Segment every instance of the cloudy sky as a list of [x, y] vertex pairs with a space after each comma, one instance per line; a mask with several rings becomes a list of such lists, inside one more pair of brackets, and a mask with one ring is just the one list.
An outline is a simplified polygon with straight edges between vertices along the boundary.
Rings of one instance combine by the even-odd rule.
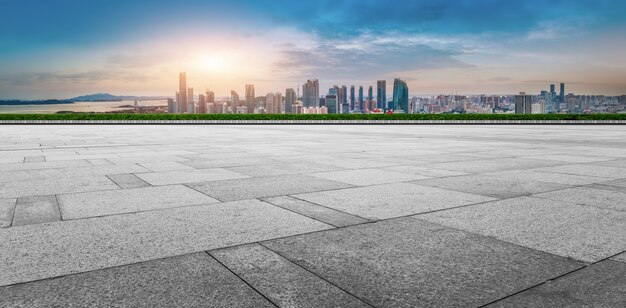
[[258, 95], [297, 86], [307, 79], [320, 78], [323, 94], [332, 84], [374, 86], [377, 79], [387, 79], [389, 86], [395, 76], [407, 80], [412, 95], [429, 95], [445, 93], [483, 94], [502, 94], [523, 91], [534, 93], [547, 88], [550, 82], [567, 82], [567, 92], [594, 94], [626, 94], [626, 1], [620, 0], [331, 0], [300, 1], [286, 0], [171, 1], [143, 0], [126, 1], [120, 0], [21, 0], [4, 1], [0, 13], [0, 98], [63, 98], [99, 92], [107, 92], [120, 95], [175, 95], [179, 71], [187, 71], [189, 84], [198, 93], [210, 88], [220, 95], [227, 95], [233, 89], [243, 94], [244, 84], [255, 83]]

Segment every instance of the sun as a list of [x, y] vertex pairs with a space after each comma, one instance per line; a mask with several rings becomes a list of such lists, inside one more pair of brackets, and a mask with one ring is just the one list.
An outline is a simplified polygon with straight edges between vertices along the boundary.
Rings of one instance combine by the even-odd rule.
[[211, 73], [223, 73], [228, 71], [230, 67], [230, 60], [227, 56], [216, 54], [210, 54], [204, 55], [198, 57], [196, 61], [195, 61], [198, 68], [206, 72]]

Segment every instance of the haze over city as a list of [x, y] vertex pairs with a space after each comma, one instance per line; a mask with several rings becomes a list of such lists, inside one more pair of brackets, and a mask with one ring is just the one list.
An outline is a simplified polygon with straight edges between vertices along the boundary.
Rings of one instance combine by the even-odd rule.
[[375, 86], [377, 80], [401, 78], [407, 82], [411, 95], [464, 94], [515, 94], [519, 92], [538, 93], [552, 83], [566, 82], [568, 93], [618, 95], [626, 93], [626, 63], [624, 59], [626, 22], [623, 17], [626, 6], [623, 1], [507, 1], [506, 5], [494, 0], [457, 1], [292, 1], [74, 1], [27, 1], [4, 3], [0, 18], [0, 99], [32, 99], [67, 98], [85, 94], [107, 92], [122, 95], [156, 95], [171, 96], [181, 70], [190, 74], [189, 82], [199, 90], [210, 89], [218, 96], [229, 96], [232, 89], [243, 92], [245, 84], [254, 84], [258, 93], [282, 91], [287, 88], [299, 88], [307, 79], [320, 79], [320, 89], [327, 89], [336, 84]]

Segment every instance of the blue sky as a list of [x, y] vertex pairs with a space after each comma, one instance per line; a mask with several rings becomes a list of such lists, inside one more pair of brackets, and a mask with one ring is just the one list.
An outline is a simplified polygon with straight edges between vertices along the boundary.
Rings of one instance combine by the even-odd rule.
[[413, 95], [427, 95], [458, 92], [466, 94], [532, 92], [547, 88], [550, 82], [567, 82], [569, 92], [619, 94], [626, 94], [626, 25], [624, 1], [604, 0], [588, 1], [420, 0], [248, 1], [141, 1], [3, 0], [0, 18], [0, 98], [33, 98], [66, 97], [95, 92], [144, 95], [174, 95], [178, 71], [187, 71], [192, 86], [202, 91], [207, 87], [221, 94], [243, 90], [244, 83], [255, 83], [258, 95], [297, 86], [307, 79], [319, 78], [323, 88], [336, 84], [374, 85], [377, 79], [405, 78]]

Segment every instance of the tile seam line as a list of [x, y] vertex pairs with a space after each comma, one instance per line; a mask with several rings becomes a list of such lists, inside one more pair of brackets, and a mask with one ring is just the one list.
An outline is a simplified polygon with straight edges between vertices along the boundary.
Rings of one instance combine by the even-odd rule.
[[336, 284], [330, 281], [314, 272], [309, 269], [298, 264], [294, 262], [290, 259], [278, 252], [268, 247], [262, 242], [256, 243], [268, 251], [272, 252], [281, 258], [292, 264], [297, 267], [311, 274], [321, 280], [349, 295], [367, 305], [371, 307], [376, 307], [375, 305], [364, 299], [350, 292]]
[[264, 203], [268, 204], [272, 206], [277, 207], [280, 209], [288, 211], [301, 216], [305, 217], [324, 224], [333, 228], [338, 228], [338, 226], [332, 224], [318, 219], [301, 213], [299, 213], [290, 209], [282, 207], [278, 205], [274, 204], [270, 202], [265, 201], [259, 198], [251, 199], [252, 200], [257, 200]]
[[321, 207], [338, 212], [355, 217], [362, 219], [368, 222], [375, 221], [377, 219], [373, 219], [362, 217], [358, 215], [350, 213], [340, 210], [336, 209], [326, 206], [313, 202], [297, 197], [293, 195], [286, 195], [284, 196], [289, 197], [303, 202], [310, 203], [317, 206]]
[[221, 266], [228, 271], [255, 292], [261, 296], [270, 303], [276, 307], [279, 308], [279, 305], [278, 305], [273, 301], [262, 293], [256, 288], [249, 283], [236, 273], [220, 261], [208, 251], [205, 251], [206, 254], [215, 261]]

